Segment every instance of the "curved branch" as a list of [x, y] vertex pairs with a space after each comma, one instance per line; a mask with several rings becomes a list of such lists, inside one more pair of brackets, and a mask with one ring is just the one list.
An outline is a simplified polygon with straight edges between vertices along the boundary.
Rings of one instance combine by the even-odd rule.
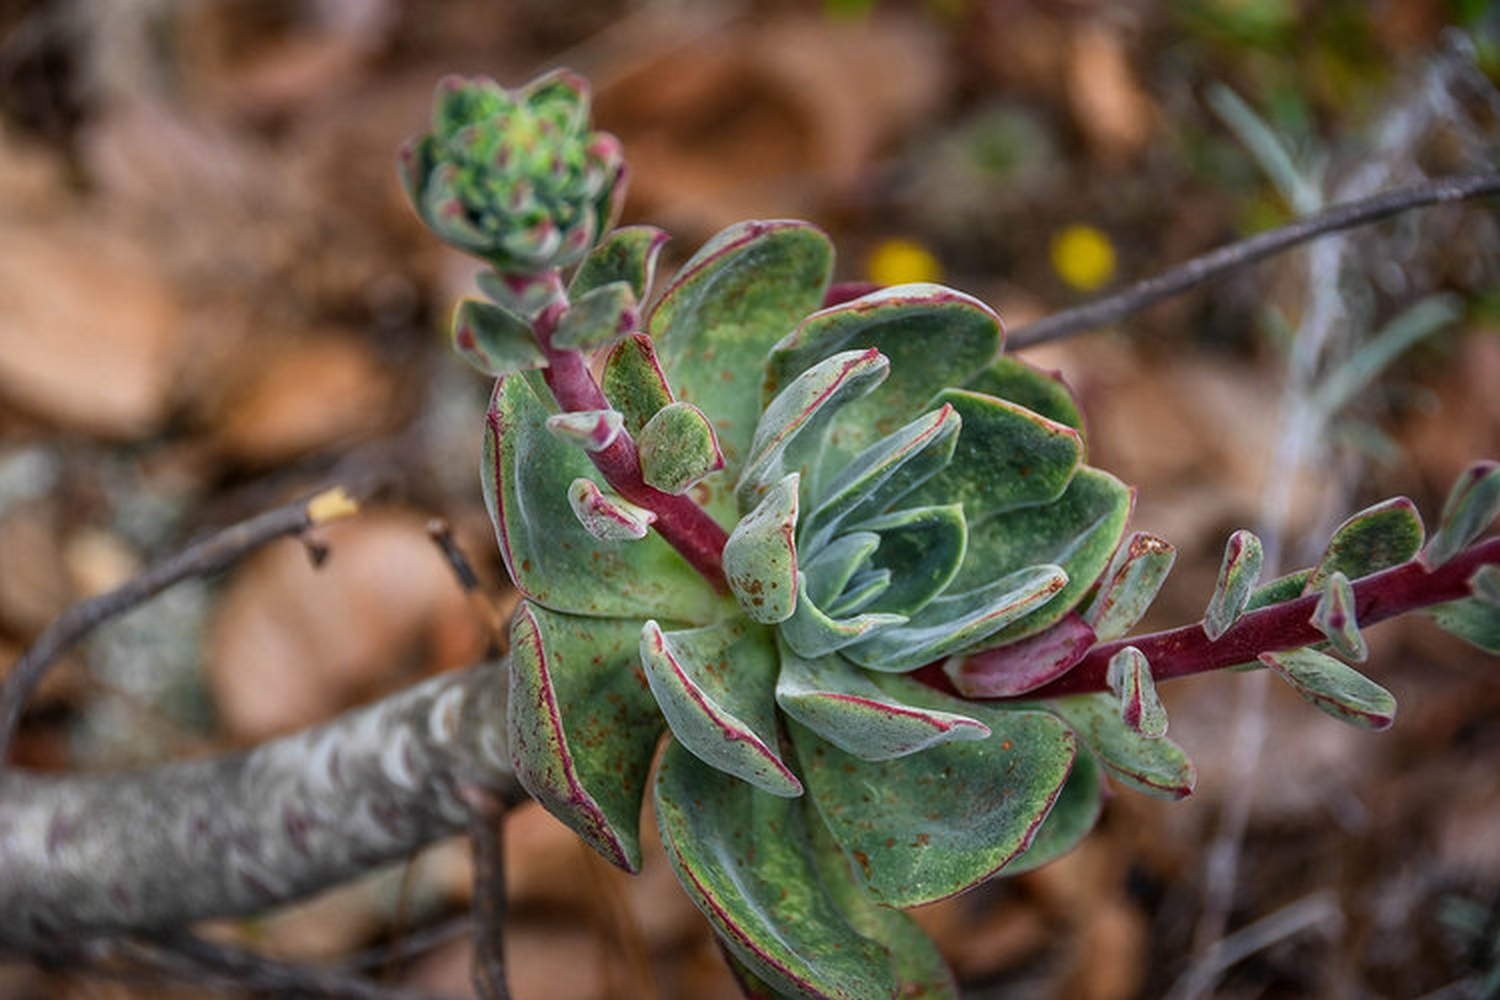
[[1479, 174], [1452, 176], [1409, 185], [1366, 198], [1335, 205], [1323, 211], [1217, 249], [1119, 291], [1044, 318], [1013, 331], [1007, 338], [1008, 348], [1020, 349], [1106, 326], [1211, 279], [1326, 234], [1375, 222], [1420, 207], [1500, 194], [1500, 171]]
[[98, 935], [162, 932], [205, 917], [251, 915], [304, 896], [405, 856], [440, 837], [466, 831], [471, 811], [460, 790], [483, 787], [506, 806], [525, 799], [510, 766], [505, 735], [507, 668], [498, 662], [440, 676], [329, 722], [240, 754], [174, 763], [138, 772], [92, 775], [43, 775], [16, 770], [0, 774], [0, 946], [31, 952]]

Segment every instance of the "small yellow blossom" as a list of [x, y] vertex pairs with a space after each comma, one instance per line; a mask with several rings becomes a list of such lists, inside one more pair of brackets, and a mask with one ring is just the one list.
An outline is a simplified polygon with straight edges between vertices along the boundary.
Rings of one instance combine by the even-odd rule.
[[1053, 236], [1050, 247], [1051, 260], [1055, 271], [1066, 284], [1079, 291], [1090, 292], [1101, 288], [1113, 278], [1116, 268], [1115, 250], [1107, 235], [1097, 228], [1082, 224], [1075, 224], [1065, 227]]
[[920, 243], [904, 238], [889, 238], [878, 244], [867, 259], [867, 274], [869, 279], [878, 285], [886, 286], [917, 282], [939, 282], [942, 277], [942, 267], [935, 255]]

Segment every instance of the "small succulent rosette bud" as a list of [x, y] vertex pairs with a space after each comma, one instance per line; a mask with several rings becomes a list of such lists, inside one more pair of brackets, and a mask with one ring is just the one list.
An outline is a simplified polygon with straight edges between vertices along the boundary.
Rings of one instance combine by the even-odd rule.
[[566, 267], [580, 261], [613, 221], [623, 197], [625, 173], [620, 143], [614, 136], [590, 129], [589, 92], [585, 79], [561, 69], [516, 90], [507, 90], [488, 78], [448, 77], [439, 83], [435, 98], [432, 131], [409, 142], [400, 153], [402, 181], [419, 216], [442, 240], [488, 261], [501, 274], [530, 275]]

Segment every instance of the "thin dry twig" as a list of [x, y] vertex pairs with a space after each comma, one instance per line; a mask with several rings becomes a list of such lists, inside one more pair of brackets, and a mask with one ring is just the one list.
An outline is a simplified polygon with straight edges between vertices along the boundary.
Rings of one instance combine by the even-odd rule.
[[1074, 308], [1067, 309], [1012, 331], [1006, 339], [1010, 349], [1024, 348], [1106, 326], [1207, 281], [1303, 243], [1334, 232], [1372, 223], [1416, 208], [1500, 194], [1500, 171], [1439, 178], [1392, 189], [1383, 193], [1339, 204], [1320, 212], [1214, 250], [1130, 286]]
[[340, 489], [331, 489], [308, 500], [284, 505], [229, 527], [150, 568], [112, 590], [68, 607], [37, 639], [0, 683], [0, 764], [6, 757], [25, 703], [52, 663], [98, 626], [138, 606], [183, 579], [206, 576], [228, 567], [255, 549], [281, 537], [301, 534], [312, 526], [354, 513], [358, 506]]
[[470, 835], [474, 856], [473, 921], [473, 941], [474, 951], [472, 979], [481, 1000], [511, 1000], [505, 974], [503, 941], [506, 916], [506, 894], [503, 854], [503, 818], [507, 804], [490, 790], [468, 785], [459, 792], [470, 809]]
[[426, 530], [429, 536], [438, 547], [453, 572], [458, 583], [484, 622], [489, 638], [488, 656], [496, 656], [503, 648], [503, 636], [505, 632], [505, 619], [493, 596], [485, 592], [471, 562], [454, 536], [450, 525], [444, 518], [433, 518], [427, 522]]

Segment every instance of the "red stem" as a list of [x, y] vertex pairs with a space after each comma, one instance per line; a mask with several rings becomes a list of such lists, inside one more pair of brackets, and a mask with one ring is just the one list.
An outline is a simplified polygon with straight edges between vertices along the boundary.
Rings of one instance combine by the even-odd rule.
[[[1254, 661], [1260, 653], [1297, 648], [1323, 641], [1325, 637], [1310, 621], [1320, 595], [1312, 594], [1247, 613], [1217, 640], [1209, 639], [1199, 623], [1095, 646], [1074, 669], [1043, 687], [1012, 698], [996, 700], [1027, 701], [1107, 690], [1106, 675], [1109, 660], [1124, 647], [1134, 646], [1145, 655], [1156, 681], [1187, 676]], [[1355, 581], [1356, 620], [1363, 627], [1407, 612], [1470, 596], [1468, 581], [1480, 566], [1500, 563], [1500, 536], [1467, 548], [1440, 567], [1430, 570], [1417, 559]]]
[[[654, 528], [692, 567], [721, 593], [729, 591], [722, 566], [722, 554], [728, 535], [691, 497], [666, 493], [647, 484], [643, 478], [636, 444], [628, 431], [622, 430], [608, 447], [588, 454], [611, 487], [627, 500], [656, 514]], [[551, 344], [551, 334], [567, 306], [560, 303], [543, 310], [534, 323], [535, 335], [549, 362], [542, 374], [560, 409], [571, 412], [605, 410], [611, 407], [581, 351], [555, 349]]]

